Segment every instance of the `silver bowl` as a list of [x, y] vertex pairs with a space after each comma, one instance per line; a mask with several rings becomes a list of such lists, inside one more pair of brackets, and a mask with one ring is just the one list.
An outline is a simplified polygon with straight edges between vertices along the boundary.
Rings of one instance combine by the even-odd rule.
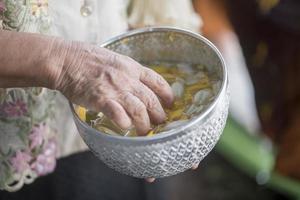
[[197, 64], [203, 64], [218, 75], [222, 83], [215, 99], [201, 114], [182, 126], [151, 137], [128, 137], [107, 135], [94, 129], [84, 122], [79, 119], [72, 105], [71, 106], [77, 128], [82, 138], [96, 156], [110, 167], [121, 173], [140, 178], [147, 178], [151, 177], [156, 178], [169, 176], [177, 174], [191, 168], [195, 164], [197, 164], [210, 152], [217, 142], [222, 132], [226, 122], [228, 112], [229, 100], [227, 72], [223, 58], [215, 46], [205, 38], [197, 34], [184, 30], [174, 28], [162, 27], [150, 27], [131, 31], [116, 37], [101, 45], [101, 46], [122, 54], [129, 56], [142, 63], [165, 62], [175, 62]]

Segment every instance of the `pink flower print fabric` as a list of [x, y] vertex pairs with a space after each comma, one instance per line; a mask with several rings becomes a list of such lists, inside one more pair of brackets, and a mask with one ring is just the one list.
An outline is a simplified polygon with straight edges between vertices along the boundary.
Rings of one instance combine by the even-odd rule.
[[15, 102], [10, 102], [3, 104], [3, 107], [4, 115], [8, 117], [18, 117], [22, 116], [26, 114], [28, 110], [27, 111], [27, 106], [24, 101], [20, 100], [16, 100]]
[[57, 145], [56, 141], [52, 139], [53, 140], [49, 140], [48, 143], [44, 146], [43, 151], [32, 164], [31, 166], [32, 168], [39, 176], [48, 174], [49, 173], [53, 172], [54, 168], [55, 170], [56, 163]]
[[30, 162], [32, 158], [30, 154], [30, 153], [27, 152], [17, 151], [14, 157], [12, 157], [10, 161], [12, 165], [13, 170], [17, 172], [17, 173], [21, 173], [27, 169], [31, 168], [30, 167], [29, 162]]
[[29, 135], [30, 147], [31, 150], [42, 145], [44, 138], [44, 134], [47, 130], [46, 131], [46, 127], [45, 123], [41, 123], [43, 124], [39, 124], [34, 126], [33, 127]]

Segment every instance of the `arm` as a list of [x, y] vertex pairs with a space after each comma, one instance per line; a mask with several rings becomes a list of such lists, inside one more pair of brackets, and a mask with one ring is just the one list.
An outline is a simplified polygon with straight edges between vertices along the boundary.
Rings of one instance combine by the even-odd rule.
[[[55, 78], [59, 73], [60, 69], [57, 67], [50, 67], [50, 62], [49, 58], [52, 57], [51, 61], [59, 60], [59, 57], [63, 57], [64, 55], [55, 54], [50, 56], [50, 49], [52, 49], [54, 43], [60, 42], [60, 39], [38, 35], [39, 34], [22, 33], [0, 30], [0, 45], [1, 49], [0, 54], [0, 87], [4, 88], [13, 87], [29, 87], [38, 86], [51, 88]], [[65, 54], [65, 51], [60, 53]]]
[[118, 54], [97, 46], [79, 42], [66, 41], [62, 39], [27, 33], [17, 33], [4, 31], [0, 31], [0, 44], [1, 48], [0, 55], [0, 87], [19, 87], [40, 86], [58, 90], [64, 94], [68, 99], [75, 103], [96, 111], [101, 111], [122, 128], [127, 129], [134, 124], [139, 134], [146, 134], [150, 129], [150, 119], [153, 124], [164, 122], [166, 116], [158, 97], [159, 96], [166, 105], [171, 105], [173, 98], [172, 90], [168, 84], [162, 77], [151, 70], [141, 65], [129, 57]]

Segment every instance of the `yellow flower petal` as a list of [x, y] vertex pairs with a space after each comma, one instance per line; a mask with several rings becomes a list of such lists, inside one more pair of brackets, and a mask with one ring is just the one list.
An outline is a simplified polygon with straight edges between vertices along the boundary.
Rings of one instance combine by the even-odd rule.
[[167, 118], [168, 116], [168, 121], [172, 121], [180, 119], [183, 113], [184, 109], [185, 108], [179, 108], [181, 109], [173, 110], [172, 110], [169, 112]]
[[83, 107], [79, 106], [76, 108], [76, 112], [80, 119], [85, 122], [86, 120], [86, 109]]
[[161, 66], [155, 66], [151, 67], [151, 69], [160, 74], [163, 73], [168, 73], [168, 68]]
[[209, 85], [208, 81], [201, 81], [199, 82], [198, 82], [194, 84], [190, 85], [186, 87], [186, 92], [190, 94], [193, 94], [201, 89], [203, 89], [209, 87]]
[[154, 134], [154, 130], [150, 130], [147, 135], [147, 137], [153, 136]]

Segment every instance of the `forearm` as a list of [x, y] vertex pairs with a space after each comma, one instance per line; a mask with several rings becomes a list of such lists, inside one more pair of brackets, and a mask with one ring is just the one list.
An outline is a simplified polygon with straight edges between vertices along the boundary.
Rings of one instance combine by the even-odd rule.
[[61, 61], [64, 56], [65, 52], [61, 47], [60, 43], [64, 43], [63, 40], [57, 38], [45, 36], [37, 34], [25, 33], [20, 33], [0, 30], [0, 88], [17, 87], [46, 87], [51, 88], [56, 76], [60, 73], [61, 67]]

